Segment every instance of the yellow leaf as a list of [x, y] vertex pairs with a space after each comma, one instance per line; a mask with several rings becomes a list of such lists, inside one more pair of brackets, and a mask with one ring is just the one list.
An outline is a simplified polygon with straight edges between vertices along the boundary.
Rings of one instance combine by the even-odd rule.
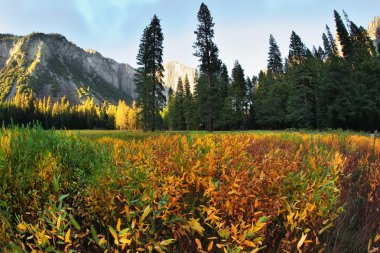
[[132, 221], [131, 228], [134, 229], [136, 225], [136, 219], [133, 219]]
[[144, 211], [139, 221], [140, 221], [141, 224], [146, 217], [147, 217], [151, 210], [150, 205], [148, 205], [144, 210]]
[[189, 219], [188, 223], [192, 229], [196, 231], [202, 236], [203, 236], [204, 228], [202, 227], [198, 221], [200, 220], [198, 219], [190, 218], [190, 221]]
[[215, 245], [219, 248], [223, 248], [226, 247], [222, 244], [217, 244]]
[[173, 243], [174, 241], [175, 243], [175, 239], [170, 239], [162, 241], [161, 241], [160, 245], [164, 246], [164, 247], [169, 245]]
[[298, 248], [299, 252], [303, 252], [300, 250], [300, 248], [303, 244], [306, 239], [307, 235], [308, 234], [303, 234], [302, 232], [302, 236], [300, 240], [297, 245], [297, 250]]
[[67, 232], [65, 236], [65, 243], [71, 243], [70, 237], [71, 231], [71, 227]]
[[117, 223], [116, 230], [118, 232], [120, 232], [121, 223], [121, 219], [119, 218]]
[[380, 240], [380, 234], [377, 234], [374, 240], [375, 243]]
[[198, 249], [201, 249], [202, 251], [202, 245], [199, 239], [197, 238], [196, 237], [195, 241], [198, 247]]
[[157, 252], [162, 253], [164, 253], [164, 250], [163, 252], [160, 246], [155, 246], [154, 248]]
[[20, 223], [20, 225], [19, 223], [17, 227], [21, 230], [23, 230], [23, 231], [27, 229], [27, 225], [26, 227], [25, 223]]
[[207, 251], [211, 251], [213, 247], [214, 241], [211, 241], [208, 246], [207, 249]]
[[57, 229], [61, 228], [60, 227], [61, 220], [61, 216], [60, 214], [57, 220]]
[[98, 243], [99, 246], [101, 246], [107, 242], [105, 238], [101, 238]]
[[132, 241], [131, 239], [123, 238], [119, 240], [121, 241], [120, 242], [123, 244], [130, 245]]

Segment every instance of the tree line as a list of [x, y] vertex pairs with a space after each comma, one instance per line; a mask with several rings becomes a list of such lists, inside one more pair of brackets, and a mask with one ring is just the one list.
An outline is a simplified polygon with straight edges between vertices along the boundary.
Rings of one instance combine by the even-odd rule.
[[52, 104], [50, 98], [34, 99], [31, 91], [22, 93], [18, 92], [13, 100], [0, 103], [0, 121], [7, 125], [37, 122], [45, 128], [66, 129], [120, 129], [152, 131], [159, 129], [166, 130], [209, 130], [282, 129], [333, 129], [372, 130], [380, 128], [380, 58], [366, 30], [349, 19], [345, 12], [343, 19], [338, 12], [334, 11], [337, 39], [328, 26], [322, 36], [323, 46], [307, 48], [300, 37], [293, 31], [290, 37], [289, 53], [284, 59], [273, 35], [269, 35], [269, 48], [267, 68], [256, 76], [248, 77], [237, 60], [230, 74], [219, 56], [219, 50], [214, 41], [214, 21], [208, 8], [203, 2], [197, 14], [198, 24], [195, 32], [194, 54], [199, 60], [199, 67], [195, 76], [195, 88], [191, 90], [189, 77], [178, 80], [176, 91], [169, 88], [166, 97], [163, 80], [163, 42], [164, 38], [159, 19], [155, 14], [150, 23], [144, 30], [140, 42], [137, 58], [138, 66], [135, 77], [136, 90], [138, 97], [135, 103], [130, 107], [120, 100], [117, 106], [106, 102], [99, 104], [89, 97], [83, 99], [80, 105], [72, 105], [64, 98]]
[[[289, 55], [283, 59], [273, 34], [269, 38], [269, 48], [267, 70], [260, 72], [258, 76], [247, 77], [241, 65], [236, 60], [230, 76], [224, 63], [220, 60], [218, 48], [214, 41], [214, 22], [208, 7], [202, 2], [197, 16], [198, 26], [195, 32], [196, 36], [194, 56], [198, 57], [200, 63], [195, 82], [195, 90], [191, 93], [188, 78], [178, 80], [176, 91], [169, 89], [166, 106], [162, 86], [162, 71], [163, 37], [158, 17], [154, 16], [151, 23], [144, 31], [138, 56], [139, 71], [136, 77], [139, 99], [137, 104], [141, 109], [139, 119], [143, 124], [145, 130], [155, 130], [150, 126], [154, 117], [146, 118], [145, 111], [155, 112], [156, 118], [164, 128], [172, 130], [210, 130], [269, 129], [285, 129], [289, 128], [322, 129], [337, 128], [359, 130], [371, 130], [380, 128], [380, 58], [365, 28], [358, 26], [345, 15], [345, 21], [336, 10], [334, 11], [337, 39], [332, 35], [330, 28], [326, 25], [326, 32], [322, 34], [323, 47], [308, 49], [294, 30], [290, 38]], [[158, 32], [159, 36], [154, 35]]]
[[122, 100], [116, 105], [106, 102], [99, 104], [95, 103], [94, 98], [85, 97], [79, 105], [71, 105], [68, 100], [64, 97], [52, 104], [50, 97], [39, 99], [33, 98], [33, 92], [17, 92], [14, 98], [6, 102], [0, 103], [0, 121], [3, 126], [37, 124], [46, 129], [107, 129], [111, 130], [115, 129], [126, 130], [138, 130], [138, 117], [137, 119], [138, 109], [135, 103], [130, 107]]

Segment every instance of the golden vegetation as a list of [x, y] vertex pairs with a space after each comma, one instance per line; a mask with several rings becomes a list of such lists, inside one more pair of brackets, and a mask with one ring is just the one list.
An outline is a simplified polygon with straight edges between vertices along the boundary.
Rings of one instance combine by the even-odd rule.
[[285, 252], [321, 252], [325, 250], [346, 251], [348, 246], [355, 251], [375, 250], [379, 247], [380, 159], [380, 144], [369, 137], [338, 134], [247, 133], [235, 134], [181, 135], [161, 134], [139, 141], [126, 141], [105, 137], [96, 142], [82, 139], [70, 134], [21, 129], [11, 130], [2, 129], [0, 140], [0, 167], [3, 186], [1, 186], [0, 245], [11, 251], [43, 251], [174, 252], [272, 252], [278, 250]]

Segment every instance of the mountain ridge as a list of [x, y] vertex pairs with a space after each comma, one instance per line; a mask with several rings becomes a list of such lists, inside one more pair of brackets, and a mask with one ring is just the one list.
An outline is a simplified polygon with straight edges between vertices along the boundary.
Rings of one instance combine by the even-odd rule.
[[[11, 34], [0, 34], [0, 101], [12, 99], [15, 95], [18, 89], [31, 89], [35, 97], [40, 98], [50, 96], [53, 103], [65, 96], [70, 103], [77, 104], [83, 100], [79, 90], [89, 90], [90, 96], [94, 98], [95, 102], [99, 103], [105, 100], [115, 103], [120, 99], [126, 100], [130, 104], [132, 100], [136, 99], [134, 80], [135, 69], [127, 63], [119, 63], [112, 59], [105, 57], [97, 51], [92, 49], [83, 49], [68, 40], [63, 35], [54, 33], [49, 34], [41, 33], [34, 33], [24, 36], [19, 36]], [[175, 91], [177, 86], [178, 78], [184, 79], [187, 74], [192, 91], [194, 88], [195, 69], [187, 66], [177, 61], [170, 61], [164, 64], [164, 76], [163, 80], [166, 91], [170, 87]]]
[[90, 87], [90, 91], [91, 95], [98, 103], [104, 100], [110, 101], [115, 103], [119, 99], [123, 99], [129, 101], [137, 97], [133, 80], [135, 71], [129, 64], [118, 63], [112, 59], [103, 57], [99, 52], [84, 50], [66, 39], [63, 35], [56, 34], [33, 33], [25, 36], [0, 35], [0, 85], [1, 89], [0, 100], [9, 99], [13, 97], [16, 89], [31, 89], [36, 97], [41, 98], [47, 96], [52, 95], [52, 101], [58, 100], [65, 95], [71, 103], [79, 103], [81, 99], [77, 93], [77, 89]]

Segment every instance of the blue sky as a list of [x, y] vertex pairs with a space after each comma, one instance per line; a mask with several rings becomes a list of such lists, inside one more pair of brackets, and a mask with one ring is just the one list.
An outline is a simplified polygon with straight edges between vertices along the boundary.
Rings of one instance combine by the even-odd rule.
[[[69, 40], [83, 48], [95, 49], [105, 56], [134, 66], [140, 38], [144, 27], [149, 24], [151, 17], [156, 13], [160, 19], [164, 35], [164, 61], [175, 60], [193, 67], [198, 66], [198, 61], [193, 55], [194, 50], [192, 46], [195, 39], [194, 31], [197, 24], [196, 15], [202, 1], [194, 0], [0, 0], [0, 33], [9, 33], [24, 35], [32, 32], [61, 33]], [[321, 44], [321, 36], [326, 23], [334, 30], [333, 10], [345, 10], [352, 21], [367, 28], [368, 24], [376, 16], [380, 15], [380, 0], [218, 0], [205, 0], [214, 18], [215, 26], [215, 41], [220, 51], [220, 57], [227, 65], [231, 69], [235, 60], [239, 60], [248, 75], [256, 74], [266, 67], [269, 33], [273, 34], [279, 45], [283, 56], [287, 55], [290, 35], [292, 30], [296, 31], [308, 47]]]

